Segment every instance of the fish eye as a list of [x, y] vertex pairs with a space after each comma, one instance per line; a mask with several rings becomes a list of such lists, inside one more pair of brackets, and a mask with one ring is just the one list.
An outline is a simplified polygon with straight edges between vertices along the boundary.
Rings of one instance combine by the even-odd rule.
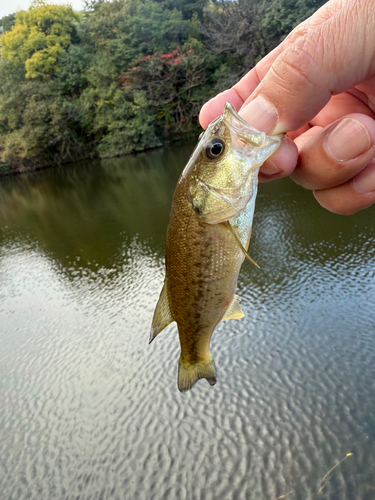
[[225, 142], [218, 138], [214, 138], [209, 141], [209, 142], [206, 147], [206, 155], [208, 159], [218, 159], [223, 153], [225, 149]]

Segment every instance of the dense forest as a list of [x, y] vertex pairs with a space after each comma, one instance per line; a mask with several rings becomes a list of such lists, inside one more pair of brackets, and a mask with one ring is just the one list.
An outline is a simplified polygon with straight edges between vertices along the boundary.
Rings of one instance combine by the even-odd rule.
[[199, 131], [198, 116], [201, 105], [211, 97], [234, 83], [262, 57], [279, 43], [294, 26], [313, 13], [326, 0], [86, 0], [84, 12], [74, 12], [70, 6], [52, 5], [36, 0], [28, 11], [21, 11], [0, 19], [0, 170], [5, 171], [40, 167], [98, 156], [103, 157], [117, 156], [163, 145]]

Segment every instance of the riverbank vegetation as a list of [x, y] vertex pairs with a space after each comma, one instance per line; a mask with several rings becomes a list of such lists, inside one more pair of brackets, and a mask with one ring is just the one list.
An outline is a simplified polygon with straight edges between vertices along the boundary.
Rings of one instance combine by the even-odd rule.
[[199, 131], [198, 116], [201, 105], [215, 94], [233, 84], [262, 57], [280, 42], [293, 27], [314, 12], [325, 1], [319, 0], [114, 0], [86, 0], [84, 12], [74, 12], [70, 6], [50, 5], [40, 0], [36, 0], [29, 9], [0, 19], [0, 165], [17, 171], [98, 156], [103, 157], [118, 156], [166, 144]]

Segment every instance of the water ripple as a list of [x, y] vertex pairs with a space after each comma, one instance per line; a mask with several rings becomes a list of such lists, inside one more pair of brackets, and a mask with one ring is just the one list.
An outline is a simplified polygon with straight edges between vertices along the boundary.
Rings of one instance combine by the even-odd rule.
[[[74, 172], [74, 182], [82, 181], [80, 196], [72, 194], [70, 174], [58, 171], [34, 178], [29, 186], [19, 179], [1, 198], [0, 223], [0, 489], [6, 500], [76, 499], [147, 500], [275, 500], [283, 495], [290, 500], [373, 500], [375, 456], [375, 237], [370, 221], [373, 211], [345, 220], [317, 208], [304, 192], [287, 181], [261, 189], [250, 250], [263, 269], [259, 271], [246, 263], [241, 271], [238, 290], [246, 318], [221, 324], [213, 335], [212, 350], [218, 369], [218, 384], [213, 388], [201, 380], [191, 393], [180, 395], [176, 386], [179, 345], [175, 326], [170, 326], [148, 347], [150, 321], [163, 279], [163, 243], [171, 193], [176, 177], [161, 167], [157, 176], [148, 163], [141, 166], [140, 170], [115, 166]], [[152, 233], [150, 218], [155, 204], [165, 206], [158, 230]], [[321, 479], [348, 453], [354, 453], [335, 469], [318, 496]], [[154, 185], [166, 178], [164, 196]], [[138, 184], [142, 189], [139, 200], [134, 194]], [[58, 228], [62, 212], [68, 217]], [[124, 203], [120, 195], [125, 192], [129, 199]], [[137, 214], [129, 209], [136, 202]], [[149, 196], [150, 207], [142, 206]]]

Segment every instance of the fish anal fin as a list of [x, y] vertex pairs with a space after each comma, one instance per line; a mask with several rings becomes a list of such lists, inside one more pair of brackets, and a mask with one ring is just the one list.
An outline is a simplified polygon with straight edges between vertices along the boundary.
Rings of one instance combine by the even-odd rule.
[[237, 295], [235, 295], [232, 302], [228, 308], [223, 319], [223, 321], [231, 319], [240, 319], [244, 317], [245, 315], [239, 303], [239, 300]]
[[151, 327], [149, 343], [151, 343], [159, 333], [171, 323], [174, 321], [170, 310], [168, 298], [167, 293], [166, 283], [165, 282], [161, 292], [155, 309]]
[[216, 370], [214, 361], [210, 353], [209, 359], [205, 362], [189, 364], [187, 363], [183, 363], [180, 357], [178, 376], [178, 389], [182, 392], [186, 392], [190, 390], [195, 384], [199, 379], [205, 378], [212, 386], [216, 384]]
[[245, 257], [257, 267], [260, 269], [260, 267], [253, 258], [249, 255], [241, 242], [239, 237], [237, 233], [230, 223], [231, 222], [227, 221], [222, 223], [233, 235], [235, 238], [241, 250], [244, 254]]

